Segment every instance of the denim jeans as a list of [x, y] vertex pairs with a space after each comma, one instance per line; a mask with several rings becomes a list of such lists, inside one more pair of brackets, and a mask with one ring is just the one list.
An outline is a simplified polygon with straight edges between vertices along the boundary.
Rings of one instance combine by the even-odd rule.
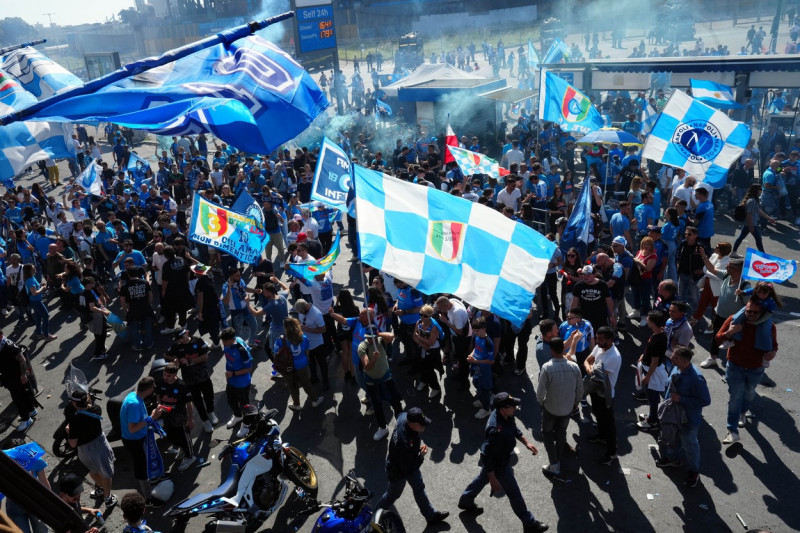
[[436, 512], [429, 499], [425, 490], [425, 485], [420, 471], [418, 468], [405, 477], [389, 481], [389, 486], [376, 505], [376, 509], [389, 509], [402, 494], [407, 482], [412, 489], [414, 498], [423, 516], [426, 520], [432, 517]]
[[[134, 347], [148, 347], [152, 346], [154, 342], [153, 338], [152, 327], [153, 319], [149, 316], [142, 319], [132, 320], [128, 321], [128, 328], [127, 328], [130, 344]], [[143, 330], [143, 334], [140, 336], [140, 330]]]
[[30, 301], [30, 307], [33, 311], [35, 326], [36, 324], [36, 333], [40, 335], [49, 335], [49, 320], [48, 311], [43, 301], [39, 300], [40, 301]]
[[[735, 241], [733, 248], [733, 252], [736, 252], [744, 239], [750, 232], [750, 230], [747, 224], [743, 224], [739, 235]], [[760, 232], [758, 225], [754, 225], [753, 230], [753, 237], [755, 241], [757, 249], [763, 253], [764, 249]]]
[[[495, 469], [494, 473], [501, 487], [506, 494], [511, 505], [512, 509], [515, 514], [522, 522], [524, 526], [532, 526], [536, 521], [533, 514], [529, 511], [520, 490], [511, 466], [507, 465], [506, 466]], [[484, 466], [482, 466], [480, 472], [469, 484], [461, 496], [458, 503], [459, 507], [464, 508], [474, 505], [475, 498], [489, 482], [488, 475]]]
[[699, 297], [699, 290], [696, 281], [688, 274], [679, 274], [679, 279], [678, 281], [679, 285], [678, 300], [685, 302], [688, 304], [693, 313], [697, 306]]
[[[231, 313], [232, 325], [238, 335], [250, 342], [252, 342], [256, 337], [259, 326], [254, 316], [246, 309], [243, 312], [237, 311]], [[248, 333], [247, 337], [243, 334], [243, 327], [247, 327]]]
[[729, 395], [727, 421], [727, 429], [733, 433], [738, 433], [738, 424], [740, 416], [745, 413], [748, 409], [755, 396], [756, 387], [760, 382], [764, 372], [764, 367], [753, 368], [744, 368], [736, 365], [729, 360], [726, 369], [726, 380], [728, 385]]
[[670, 448], [665, 450], [667, 457], [672, 460], [679, 459], [682, 453], [687, 469], [691, 472], [699, 472], [700, 464], [700, 450], [698, 438], [698, 434], [699, 426], [684, 425], [679, 430], [679, 446], [676, 448]]
[[550, 413], [542, 407], [542, 438], [548, 458], [549, 465], [554, 465], [559, 463], [566, 446], [567, 436], [567, 430], [570, 419], [569, 415], [565, 416], [557, 416]]
[[10, 520], [24, 533], [47, 533], [49, 530], [46, 525], [33, 515], [30, 514], [14, 501], [6, 499], [6, 513]]
[[633, 306], [635, 310], [639, 311], [641, 316], [644, 318], [651, 309], [651, 302], [650, 298], [653, 291], [653, 278], [642, 278], [640, 284], [632, 287], [633, 295]]

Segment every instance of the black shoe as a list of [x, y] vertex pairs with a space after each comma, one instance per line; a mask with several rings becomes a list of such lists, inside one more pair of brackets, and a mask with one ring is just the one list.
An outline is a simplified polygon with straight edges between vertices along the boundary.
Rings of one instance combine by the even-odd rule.
[[685, 486], [690, 487], [696, 487], [699, 483], [699, 473], [697, 472], [689, 472], [689, 473], [685, 482], [684, 483]]
[[533, 533], [544, 532], [549, 529], [549, 525], [540, 521], [536, 521], [534, 524], [524, 527], [523, 531], [526, 533]]
[[458, 506], [464, 513], [469, 514], [474, 516], [478, 516], [485, 512], [483, 508], [473, 503], [472, 505], [468, 506], [463, 506], [459, 504]]
[[598, 435], [592, 435], [594, 436], [587, 438], [587, 442], [595, 444], [605, 444], [606, 440], [600, 436]]
[[682, 462], [679, 460], [673, 460], [666, 458], [658, 458], [655, 463], [658, 468], [677, 468], [682, 466]]
[[649, 401], [647, 399], [646, 393], [642, 392], [641, 393], [633, 392], [632, 395], [634, 399], [640, 401], [645, 402]]
[[617, 459], [617, 455], [612, 455], [606, 454], [597, 462], [602, 465], [611, 465], [614, 460]]
[[427, 519], [427, 525], [433, 525], [444, 521], [448, 518], [450, 513], [448, 512], [437, 511], [434, 515]]

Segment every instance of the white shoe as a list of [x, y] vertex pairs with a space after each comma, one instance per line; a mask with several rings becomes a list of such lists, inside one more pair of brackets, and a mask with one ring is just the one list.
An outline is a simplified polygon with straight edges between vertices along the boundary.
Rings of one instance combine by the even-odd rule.
[[16, 431], [20, 432], [25, 431], [33, 424], [34, 420], [30, 418], [27, 420], [22, 422], [17, 426]]
[[645, 317], [640, 320], [639, 325], [641, 327], [646, 327], [647, 325], [647, 317]]
[[222, 345], [219, 343], [215, 343], [217, 344], [212, 344], [210, 348], [213, 350], [220, 350], [222, 349]]
[[249, 432], [250, 431], [249, 427], [243, 424], [242, 425], [238, 431], [237, 430], [236, 437], [238, 438], [242, 438], [246, 436]]
[[722, 444], [727, 445], [729, 445], [740, 441], [740, 437], [738, 433], [732, 432], [731, 433], [730, 430], [724, 440], [723, 438]]
[[311, 403], [312, 407], [317, 407], [323, 403], [324, 399], [324, 397], [323, 396], [319, 396], [319, 397]]
[[481, 408], [483, 404], [482, 404], [481, 400], [477, 399], [471, 404], [475, 407], [480, 408]]
[[382, 427], [377, 430], [373, 436], [373, 441], [378, 441], [382, 439], [388, 435], [389, 431], [388, 427]]
[[231, 429], [237, 424], [243, 420], [243, 417], [239, 416], [233, 415], [226, 425], [227, 429]]
[[729, 340], [724, 340], [719, 346], [719, 350], [727, 350], [736, 344], [733, 341]]
[[208, 412], [209, 421], [210, 421], [212, 425], [217, 426], [215, 425], [219, 424], [219, 420], [215, 413], [211, 412], [209, 414]]
[[364, 414], [367, 416], [370, 416], [374, 414], [374, 408], [370, 407], [369, 409], [368, 407]]
[[744, 428], [746, 425], [746, 414], [742, 413], [740, 416], [738, 424], [739, 429], [740, 428]]
[[177, 449], [175, 460], [177, 461], [181, 461], [185, 456], [185, 454], [183, 450], [181, 449]]
[[710, 327], [703, 331], [703, 334], [710, 335], [714, 333], [714, 329]]
[[416, 386], [416, 390], [419, 391], [420, 391], [424, 390], [427, 386], [424, 382], [420, 381], [418, 381]]
[[428, 396], [429, 399], [434, 399], [441, 395], [441, 389], [431, 389]]
[[191, 457], [187, 457], [182, 460], [178, 467], [178, 471], [184, 471], [189, 468], [192, 464], [194, 464], [196, 460], [196, 459], [195, 455]]
[[718, 363], [717, 359], [714, 357], [709, 357], [700, 364], [701, 368], [708, 368], [715, 367], [719, 364]]
[[483, 419], [489, 416], [491, 412], [482, 408], [475, 414], [475, 419]]
[[211, 433], [214, 431], [214, 427], [210, 421], [211, 420], [207, 420], [203, 422], [203, 428], [206, 433]]

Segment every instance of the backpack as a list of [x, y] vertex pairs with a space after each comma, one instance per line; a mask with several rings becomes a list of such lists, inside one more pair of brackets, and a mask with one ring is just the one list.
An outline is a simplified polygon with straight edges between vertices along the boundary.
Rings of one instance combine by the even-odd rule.
[[294, 371], [293, 361], [293, 357], [288, 346], [288, 342], [283, 335], [281, 336], [282, 344], [281, 348], [274, 355], [274, 359], [273, 363], [276, 371], [281, 374], [285, 375]]
[[744, 203], [740, 203], [740, 204], [736, 206], [734, 210], [733, 217], [736, 221], [743, 222], [746, 220], [746, 209]]
[[268, 232], [275, 232], [278, 228], [280, 224], [279, 223], [278, 217], [274, 211], [274, 208], [264, 213], [264, 229]]

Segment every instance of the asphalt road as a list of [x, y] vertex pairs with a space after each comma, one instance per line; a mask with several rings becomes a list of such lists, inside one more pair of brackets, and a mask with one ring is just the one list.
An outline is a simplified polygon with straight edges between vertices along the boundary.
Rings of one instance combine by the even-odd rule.
[[[564, 461], [565, 481], [549, 482], [539, 469], [545, 460], [519, 447], [515, 470], [523, 495], [536, 516], [557, 531], [740, 531], [737, 512], [749, 526], [778, 531], [800, 530], [800, 518], [791, 495], [800, 491], [797, 475], [800, 436], [797, 429], [799, 406], [796, 368], [798, 320], [788, 312], [800, 310], [797, 285], [789, 281], [778, 290], [786, 306], [777, 316], [780, 353], [768, 371], [752, 410], [756, 417], [741, 431], [742, 443], [722, 448], [727, 392], [720, 370], [703, 370], [711, 389], [712, 405], [705, 409], [700, 438], [702, 458], [701, 485], [690, 490], [683, 486], [683, 471], [662, 471], [654, 466], [654, 438], [635, 429], [635, 411], [645, 407], [631, 398], [634, 375], [631, 365], [639, 356], [643, 332], [632, 327], [620, 346], [625, 362], [618, 383], [617, 422], [620, 460], [609, 467], [596, 464], [603, 450], [584, 441], [593, 429], [587, 412], [569, 424], [569, 441], [578, 448], [578, 456]], [[333, 385], [322, 406], [294, 413], [286, 409], [288, 392], [282, 381], [271, 381], [263, 352], [255, 352], [260, 367], [255, 371], [252, 398], [278, 410], [283, 438], [308, 454], [320, 480], [319, 500], [327, 500], [342, 491], [341, 477], [353, 468], [377, 498], [386, 486], [384, 463], [387, 441], [373, 442], [374, 417], [365, 417], [354, 387], [343, 383], [337, 356], [329, 358]], [[457, 515], [458, 496], [478, 470], [478, 456], [485, 422], [473, 419], [472, 397], [455, 389], [446, 380], [443, 397], [433, 401], [415, 391], [402, 366], [394, 374], [408, 406], [421, 406], [434, 421], [422, 437], [431, 450], [422, 468], [429, 495], [436, 508], [452, 512], [449, 522], [433, 531], [518, 531], [522, 528], [505, 500], [490, 499], [486, 490], [477, 500], [487, 511], [477, 519]], [[111, 339], [109, 361], [90, 362], [92, 340], [61, 312], [54, 312], [50, 322], [59, 339], [47, 344], [31, 341], [32, 326], [13, 333], [15, 340], [28, 345], [43, 394], [39, 398], [44, 407], [27, 436], [50, 450], [53, 430], [62, 421], [63, 378], [71, 361], [111, 397], [132, 389], [155, 355], [165, 352], [171, 340], [159, 335], [153, 352], [134, 352], [120, 340]], [[208, 436], [197, 426], [193, 433], [197, 454], [209, 464], [171, 475], [177, 486], [171, 504], [191, 494], [215, 488], [223, 472], [215, 456], [232, 433], [221, 426]], [[514, 377], [509, 371], [497, 381], [497, 388], [523, 397], [517, 423], [539, 444], [540, 411], [534, 395], [538, 363], [530, 357], [527, 376]], [[784, 257], [798, 256], [797, 228], [783, 223], [765, 236], [766, 251]], [[297, 506], [287, 505], [264, 524], [274, 531], [310, 531], [316, 517], [296, 514]], [[119, 442], [112, 443], [118, 458], [113, 490], [120, 495], [136, 487], [130, 460]], [[359, 298], [362, 292], [356, 264], [347, 262], [349, 251], [345, 249], [334, 269], [335, 283], [350, 287]], [[408, 488], [396, 506], [410, 533], [426, 529]], [[224, 365], [218, 352], [212, 352], [218, 416], [224, 423], [230, 415], [224, 396]], [[1, 438], [13, 436], [14, 413], [4, 388], [0, 392]], [[76, 459], [61, 462], [48, 454], [48, 473], [54, 483], [65, 471], [86, 472]], [[717, 216], [717, 238], [731, 240], [734, 227], [729, 216]], [[164, 509], [151, 509], [147, 522], [157, 530], [170, 531], [171, 523], [160, 516]], [[115, 508], [107, 517], [110, 532], [121, 530], [121, 511]], [[697, 363], [705, 358], [710, 336], [697, 337]], [[202, 531], [204, 519], [190, 520], [187, 531]], [[11, 334], [10, 319], [4, 319], [4, 332]], [[174, 460], [165, 454], [168, 468]]]

